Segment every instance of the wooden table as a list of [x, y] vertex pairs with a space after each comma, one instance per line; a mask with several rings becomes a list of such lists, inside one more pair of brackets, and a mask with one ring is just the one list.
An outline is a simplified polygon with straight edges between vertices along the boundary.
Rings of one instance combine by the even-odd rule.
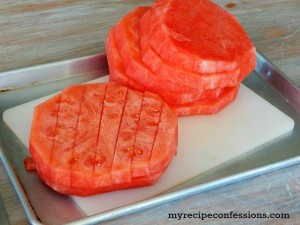
[[[91, 0], [87, 1], [77, 0], [45, 1], [29, 0], [25, 1], [15, 0], [2, 0], [0, 6], [0, 71], [3, 71], [93, 54], [105, 51], [105, 41], [108, 29], [116, 23], [120, 17], [138, 5], [146, 5], [154, 2], [145, 0], [141, 1], [134, 0], [122, 1]], [[199, 224], [204, 221], [192, 219], [179, 220], [168, 218], [168, 213], [177, 212], [197, 213], [200, 211], [206, 213], [232, 211], [238, 212], [289, 213], [290, 219], [215, 219], [205, 220], [206, 224], [271, 224], [300, 224], [300, 164], [292, 167], [280, 170], [200, 194], [121, 218], [106, 224]], [[300, 88], [300, 0], [215, 0], [215, 2], [237, 16], [249, 34], [256, 47], [293, 81]], [[11, 184], [1, 164], [0, 165], [0, 193], [7, 212], [7, 216], [11, 224], [29, 224]]]

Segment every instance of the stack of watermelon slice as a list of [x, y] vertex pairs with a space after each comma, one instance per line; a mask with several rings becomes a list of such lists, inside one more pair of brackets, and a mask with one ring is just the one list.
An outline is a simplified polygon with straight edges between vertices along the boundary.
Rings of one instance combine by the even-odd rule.
[[58, 94], [35, 107], [30, 135], [29, 148], [33, 160], [26, 159], [25, 164], [28, 169], [36, 169], [39, 176], [48, 186], [60, 193], [82, 196], [86, 196], [116, 190], [132, 188], [154, 184], [166, 170], [176, 153], [178, 141], [177, 118], [169, 107], [160, 97], [153, 93], [136, 91], [112, 82], [106, 83], [84, 84], [70, 86]]
[[142, 91], [146, 90], [160, 95], [178, 116], [183, 116], [201, 114], [212, 114], [218, 112], [235, 99], [238, 91], [240, 82], [254, 69], [256, 63], [255, 48], [243, 28], [235, 17], [208, 0], [158, 0], [150, 7], [138, 7], [126, 15], [110, 30], [107, 40], [107, 55], [110, 71], [110, 81], [114, 81], [134, 89]]
[[164, 172], [176, 154], [178, 142], [178, 125], [177, 116], [216, 113], [234, 100], [239, 88], [239, 84], [251, 71], [255, 65], [255, 49], [242, 27], [235, 18], [208, 0], [159, 0], [151, 7], [138, 7], [123, 18], [110, 30], [107, 41], [107, 54], [110, 71], [110, 80], [115, 82], [76, 85], [70, 87], [39, 105], [35, 108], [30, 136], [29, 149], [33, 160], [25, 160], [27, 166], [35, 167], [40, 178], [49, 186], [60, 193], [84, 196], [105, 192], [154, 184]]

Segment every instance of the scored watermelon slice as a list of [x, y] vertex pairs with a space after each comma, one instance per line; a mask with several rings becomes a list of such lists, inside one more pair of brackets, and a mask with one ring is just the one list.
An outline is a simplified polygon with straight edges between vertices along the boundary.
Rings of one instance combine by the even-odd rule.
[[[37, 172], [42, 180], [53, 189], [61, 193], [75, 195], [84, 196], [121, 189], [149, 185], [155, 183], [166, 169], [176, 153], [178, 137], [177, 130], [177, 118], [166, 103], [161, 100], [157, 95], [147, 92], [140, 92], [112, 83], [100, 83], [98, 84], [86, 84], [72, 86], [41, 104], [35, 108], [30, 136], [29, 149]], [[143, 143], [147, 144], [145, 149]]]
[[255, 49], [246, 33], [236, 18], [209, 0], [187, 0], [183, 1], [179, 0], [159, 0], [154, 3], [151, 10], [150, 24], [151, 28], [149, 32], [150, 44], [162, 58], [186, 69], [202, 73], [231, 72], [237, 69], [241, 71], [240, 79], [246, 76], [244, 66], [248, 67], [249, 63], [253, 70], [255, 63]]

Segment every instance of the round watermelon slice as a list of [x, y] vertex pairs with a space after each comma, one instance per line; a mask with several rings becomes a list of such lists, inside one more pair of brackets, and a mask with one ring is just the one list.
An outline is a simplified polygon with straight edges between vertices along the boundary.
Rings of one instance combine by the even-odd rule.
[[237, 86], [240, 82], [239, 75], [241, 71], [237, 68], [232, 71], [219, 72], [213, 73], [199, 73], [191, 70], [185, 69], [182, 67], [162, 58], [149, 43], [150, 37], [150, 23], [151, 9], [144, 14], [140, 20], [139, 25], [139, 32], [141, 53], [143, 62], [156, 74], [167, 74], [175, 80], [186, 85], [199, 90], [203, 90], [219, 88], [231, 86]]
[[162, 58], [186, 69], [202, 73], [231, 72], [238, 69], [240, 72], [239, 79], [243, 78], [247, 75], [245, 67], [255, 68], [255, 49], [250, 39], [236, 17], [226, 11], [209, 0], [159, 0], [154, 3], [151, 9], [149, 37], [150, 37], [149, 43]]
[[41, 104], [35, 108], [30, 136], [29, 148], [37, 173], [45, 183], [58, 192], [71, 195], [86, 196], [114, 190], [144, 186], [154, 184], [166, 169], [176, 153], [178, 137], [177, 126], [177, 118], [167, 104], [158, 96], [149, 92], [141, 92], [132, 90], [112, 82], [107, 83], [85, 84], [72, 86]]

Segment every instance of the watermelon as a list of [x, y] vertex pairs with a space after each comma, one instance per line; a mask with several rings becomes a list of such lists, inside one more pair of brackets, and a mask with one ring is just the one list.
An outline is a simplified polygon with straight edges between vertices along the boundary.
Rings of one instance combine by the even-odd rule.
[[107, 40], [107, 54], [110, 72], [110, 80], [117, 82], [137, 90], [147, 90], [160, 96], [170, 106], [177, 116], [184, 116], [200, 114], [212, 114], [220, 111], [234, 100], [238, 92], [240, 83], [254, 68], [256, 63], [255, 48], [243, 28], [235, 17], [208, 0], [189, 0], [185, 1], [173, 0], [157, 0], [151, 7], [145, 6], [137, 7], [126, 15], [110, 30]]
[[164, 172], [175, 155], [178, 142], [177, 119], [170, 107], [158, 96], [152, 93], [136, 91], [112, 82], [104, 83], [75, 85], [67, 88], [55, 96], [35, 107], [30, 137], [29, 148], [35, 168], [42, 181], [58, 192], [71, 195], [86, 196], [105, 192], [154, 184]]
[[[209, 0], [189, 0], [185, 1], [177, 0], [157, 0], [151, 10], [150, 22], [151, 30], [149, 30], [150, 44], [162, 58], [182, 67], [191, 70], [201, 73], [231, 72], [237, 69], [244, 71], [243, 67], [248, 65], [241, 64], [245, 58], [252, 68], [255, 63], [255, 48], [243, 28], [238, 21], [237, 18], [226, 11]], [[247, 74], [240, 74], [240, 78], [244, 78]]]
[[108, 34], [106, 45], [106, 53], [107, 55], [110, 72], [109, 80], [126, 86], [132, 89], [138, 90], [140, 91], [144, 91], [145, 89], [143, 85], [137, 82], [126, 75], [124, 69], [119, 51], [117, 44], [115, 40], [114, 33], [113, 29], [111, 29]]
[[158, 0], [151, 6], [138, 7], [123, 17], [108, 33], [106, 48], [111, 82], [103, 83], [75, 85], [68, 88], [35, 107], [30, 135], [29, 146], [31, 157], [24, 160], [27, 171], [35, 170], [43, 182], [59, 193], [82, 196], [87, 196], [105, 192], [151, 185], [155, 183], [165, 171], [176, 154], [178, 143], [178, 131], [177, 116], [185, 116], [216, 113], [223, 109], [236, 98], [241, 81], [255, 68], [255, 49], [246, 33], [235, 17], [208, 0]]
[[207, 99], [192, 103], [183, 105], [169, 105], [170, 107], [176, 115], [182, 117], [182, 116], [201, 115], [206, 115], [215, 114], [223, 109], [229, 104], [234, 101], [238, 93], [239, 87], [239, 85], [234, 87], [229, 87], [223, 88], [221, 93], [219, 97], [214, 99]]
[[26, 157], [24, 160], [24, 164], [26, 171], [35, 171], [35, 166], [33, 161], [31, 157]]
[[149, 31], [151, 27], [150, 24], [151, 9], [144, 14], [140, 20], [139, 25], [140, 44], [141, 50], [142, 59], [145, 64], [153, 71], [157, 74], [166, 74], [175, 79], [179, 82], [196, 89], [201, 90], [220, 88], [230, 86], [236, 86], [240, 83], [239, 76], [240, 73], [239, 68], [229, 72], [205, 73], [200, 73], [190, 70], [184, 68], [166, 60], [161, 57], [149, 43], [150, 37], [151, 36]]
[[[223, 108], [228, 104], [234, 100], [237, 94], [238, 88], [240, 86], [236, 86], [232, 87], [220, 88], [214, 90], [213, 92], [205, 91], [206, 94], [202, 96], [199, 101], [188, 104], [175, 105], [171, 102], [166, 100], [164, 101], [168, 102], [171, 108], [178, 117], [182, 116], [202, 114], [213, 114], [217, 112]], [[107, 40], [107, 54], [110, 70], [110, 81], [114, 81], [137, 90], [143, 89], [140, 84], [133, 80], [129, 77], [125, 73], [123, 66], [120, 62], [119, 54], [115, 39], [113, 29], [109, 33]], [[160, 93], [161, 96], [164, 96], [163, 93]], [[176, 95], [173, 96], [176, 98]]]
[[[209, 98], [215, 98], [219, 96], [221, 92], [221, 88], [209, 89], [201, 91], [199, 88], [195, 87], [192, 90], [191, 86], [185, 85], [178, 79], [174, 76], [159, 74], [155, 74], [141, 61], [141, 54], [139, 46], [138, 26], [138, 22], [141, 17], [150, 8], [146, 7], [139, 7], [124, 17], [109, 34], [107, 42], [110, 45], [107, 45], [108, 52], [119, 51], [123, 65], [123, 69], [118, 70], [124, 70], [126, 76], [132, 79], [127, 83], [135, 83], [142, 84], [146, 90], [153, 92], [161, 96], [168, 104], [179, 105], [190, 103]], [[108, 54], [108, 61], [110, 65], [112, 77], [111, 80], [117, 82], [119, 81], [113, 77], [116, 77], [114, 70], [117, 69], [113, 66], [113, 62], [112, 56]], [[115, 42], [117, 46], [117, 49], [111, 50], [111, 42]], [[131, 88], [132, 84], [128, 84]], [[112, 31], [115, 35], [111, 34]], [[115, 41], [111, 40], [115, 38]]]

